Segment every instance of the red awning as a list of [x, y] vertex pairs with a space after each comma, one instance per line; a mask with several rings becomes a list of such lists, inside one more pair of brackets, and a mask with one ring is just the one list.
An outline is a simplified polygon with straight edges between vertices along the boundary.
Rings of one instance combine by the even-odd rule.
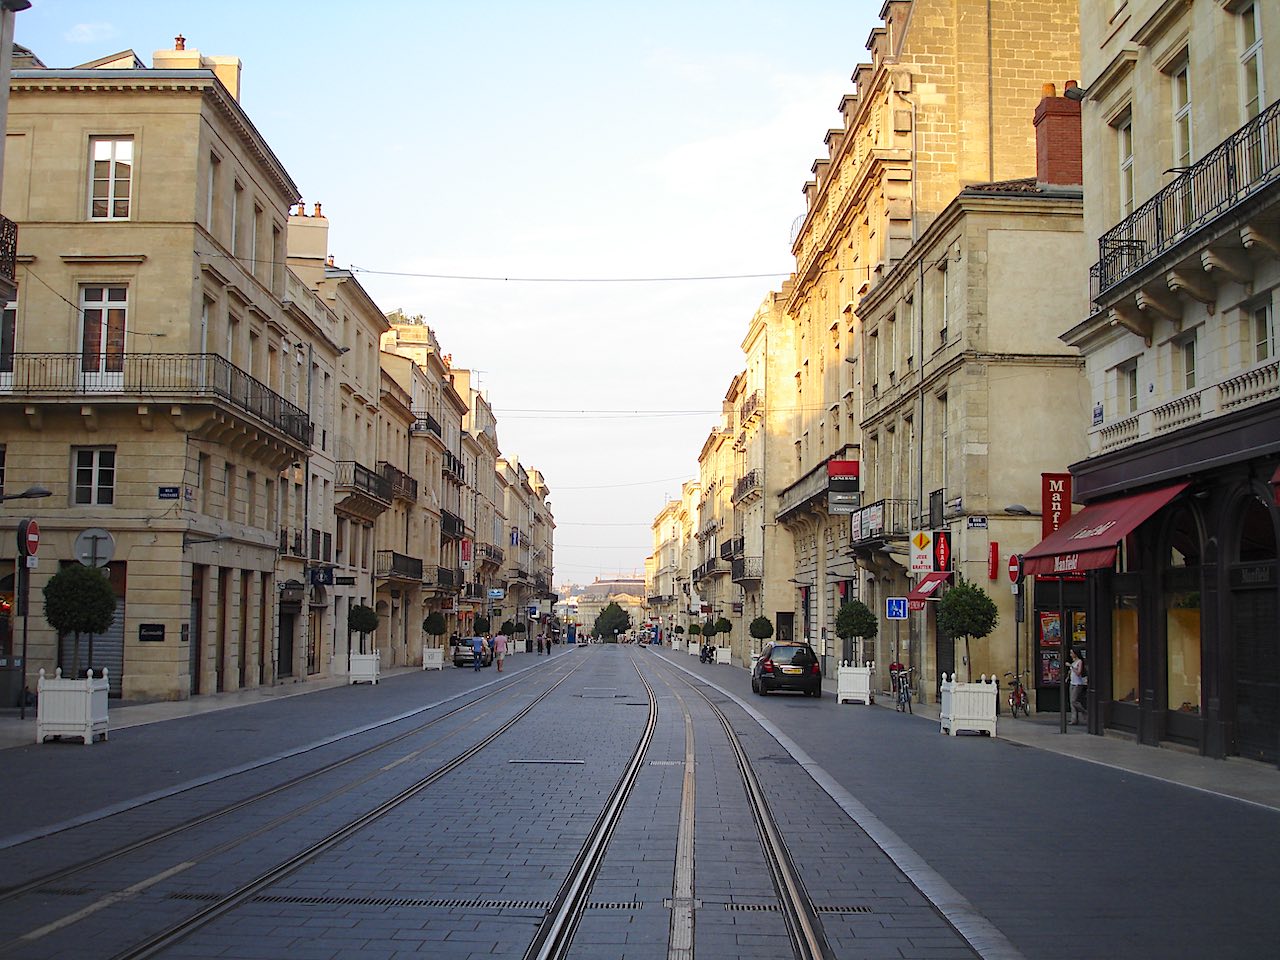
[[924, 609], [924, 601], [932, 599], [937, 599], [936, 594], [943, 583], [951, 579], [952, 573], [948, 571], [927, 573], [907, 595], [909, 609], [918, 611]]
[[1088, 506], [1023, 556], [1024, 574], [1049, 576], [1110, 567], [1114, 564], [1119, 543], [1143, 522], [1166, 505], [1188, 486], [1186, 482]]

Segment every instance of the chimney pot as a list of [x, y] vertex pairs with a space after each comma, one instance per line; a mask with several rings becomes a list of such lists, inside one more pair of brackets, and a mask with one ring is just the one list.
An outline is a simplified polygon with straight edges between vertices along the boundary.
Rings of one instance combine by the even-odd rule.
[[321, 203], [317, 202], [314, 205], [314, 217], [322, 217], [321, 208], [322, 210]]
[[185, 37], [180, 34], [175, 37], [175, 50], [180, 51], [185, 51]]
[[1051, 98], [1056, 96], [1056, 86], [1052, 83], [1044, 83], [1042, 86], [1042, 96], [1045, 97]]
[[[1054, 96], [1054, 84], [1045, 83], [1045, 95], [1035, 109], [1033, 121], [1036, 139], [1036, 179], [1040, 186], [1067, 186], [1078, 187], [1082, 185], [1082, 140], [1080, 103], [1075, 98]], [[1065, 88], [1070, 89], [1075, 83], [1068, 81]]]
[[1067, 80], [1064, 84], [1064, 91], [1077, 88], [1078, 84], [1076, 80]]
[[335, 266], [334, 256], [331, 254], [327, 257], [326, 264], [329, 266]]

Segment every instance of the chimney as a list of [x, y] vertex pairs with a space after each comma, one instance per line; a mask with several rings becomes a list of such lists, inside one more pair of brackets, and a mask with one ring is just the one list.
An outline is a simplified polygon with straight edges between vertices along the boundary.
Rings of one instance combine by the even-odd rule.
[[327, 218], [307, 216], [305, 206], [300, 199], [295, 212], [291, 211], [288, 222], [286, 241], [286, 248], [291, 267], [305, 283], [313, 287], [323, 278], [323, 268], [327, 254], [328, 232]]
[[[1079, 101], [1066, 97], [1057, 97], [1055, 84], [1045, 83], [1042, 89], [1042, 98], [1036, 108], [1033, 121], [1036, 130], [1037, 166], [1036, 178], [1038, 187], [1082, 187], [1082, 173], [1081, 105]], [[1075, 87], [1075, 81], [1066, 81], [1066, 88]]]
[[239, 100], [240, 86], [241, 62], [237, 57], [223, 56], [204, 56], [195, 48], [190, 49], [186, 47], [187, 40], [181, 33], [174, 38], [174, 47], [170, 50], [155, 51], [153, 55], [153, 68], [158, 69], [206, 69], [212, 71], [234, 99]]

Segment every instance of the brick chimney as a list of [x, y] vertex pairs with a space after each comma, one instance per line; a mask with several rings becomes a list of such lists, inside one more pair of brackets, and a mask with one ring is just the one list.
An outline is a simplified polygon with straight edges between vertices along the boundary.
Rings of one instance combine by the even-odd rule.
[[[1042, 98], [1036, 108], [1033, 121], [1036, 131], [1037, 165], [1036, 180], [1039, 187], [1082, 187], [1082, 173], [1081, 104], [1072, 98], [1056, 96], [1055, 84], [1045, 83]], [[1066, 81], [1066, 88], [1076, 87], [1075, 81]]]

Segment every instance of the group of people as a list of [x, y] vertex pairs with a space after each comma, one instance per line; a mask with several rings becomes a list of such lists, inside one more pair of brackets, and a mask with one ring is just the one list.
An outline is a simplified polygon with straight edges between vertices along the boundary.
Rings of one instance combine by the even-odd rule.
[[[491, 658], [496, 663], [498, 672], [503, 672], [505, 659], [510, 647], [509, 637], [500, 632], [491, 638], [479, 635], [473, 636], [464, 642], [454, 637], [454, 644], [466, 643], [470, 645], [473, 652], [473, 669], [478, 672], [484, 664], [485, 660]], [[537, 639], [537, 653], [550, 655], [552, 651], [553, 638], [539, 635]]]

